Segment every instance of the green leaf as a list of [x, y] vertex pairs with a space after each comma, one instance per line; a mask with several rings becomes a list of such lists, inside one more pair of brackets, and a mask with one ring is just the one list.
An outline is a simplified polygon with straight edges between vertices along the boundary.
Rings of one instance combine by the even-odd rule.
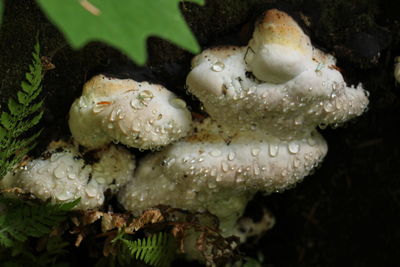
[[[103, 41], [121, 50], [134, 60], [140, 64], [145, 63], [147, 57], [146, 50], [146, 39], [150, 36], [158, 36], [166, 39], [194, 53], [199, 52], [199, 46], [195, 38], [186, 24], [178, 5], [181, 0], [120, 0], [116, 1], [104, 0], [38, 0], [38, 2], [48, 16], [63, 32], [73, 47], [79, 48], [91, 41]], [[189, 0], [199, 4], [204, 4], [204, 0]]]
[[8, 105], [8, 107], [12, 115], [17, 115], [22, 112], [22, 106], [16, 102], [13, 98], [9, 98]]
[[24, 93], [22, 91], [18, 91], [17, 94], [18, 102], [24, 105], [26, 104], [28, 100], [28, 96]]
[[7, 208], [5, 214], [0, 216], [0, 245], [7, 247], [13, 247], [20, 242], [24, 242], [30, 237], [40, 237], [50, 232], [52, 228], [67, 218], [67, 214], [73, 207], [77, 205], [80, 200], [79, 199], [69, 203], [52, 205], [53, 204], [45, 204], [25, 202], [21, 200], [16, 199], [0, 198], [0, 202], [6, 204]]
[[6, 112], [3, 112], [0, 117], [0, 122], [2, 125], [6, 130], [11, 130], [14, 124], [13, 125], [13, 121], [12, 118], [10, 114]]
[[[26, 80], [21, 82], [21, 90], [17, 91], [17, 99], [10, 98], [7, 105], [9, 112], [6, 111], [0, 112], [0, 181], [6, 173], [22, 160], [22, 158], [36, 145], [35, 141], [41, 131], [27, 135], [27, 132], [39, 122], [43, 114], [42, 109], [43, 105], [43, 101], [37, 99], [42, 89], [41, 85], [42, 77], [42, 66], [39, 53], [40, 49], [39, 43], [37, 42], [32, 53], [33, 59], [32, 63], [29, 67], [29, 72], [25, 74]], [[14, 236], [12, 230], [10, 233], [15, 239], [19, 238], [18, 233]]]
[[[121, 236], [117, 236], [118, 239], [123, 241], [122, 242], [128, 250], [132, 257], [136, 259], [141, 260], [148, 264], [152, 266], [161, 267], [171, 266], [170, 265], [175, 255], [176, 249], [176, 243], [172, 235], [166, 233], [160, 232], [149, 237], [133, 241], [125, 239]], [[120, 253], [125, 253], [127, 252], [121, 249]]]
[[4, 137], [6, 136], [7, 132], [0, 124], [0, 144], [1, 144]]

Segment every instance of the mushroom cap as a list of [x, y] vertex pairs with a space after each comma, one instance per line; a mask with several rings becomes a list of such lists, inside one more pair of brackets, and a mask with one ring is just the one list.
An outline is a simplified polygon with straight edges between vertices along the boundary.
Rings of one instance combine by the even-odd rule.
[[96, 75], [84, 85], [82, 96], [74, 102], [70, 110], [69, 124], [72, 135], [80, 144], [89, 148], [99, 148], [111, 142], [119, 142], [131, 147], [143, 149], [154, 149], [172, 142], [184, 136], [190, 128], [191, 120], [191, 113], [187, 110], [185, 102], [162, 86], [145, 82], [139, 82], [129, 79], [122, 79], [110, 78], [103, 75]]
[[307, 62], [312, 56], [312, 46], [309, 38], [289, 15], [276, 9], [271, 9], [266, 12], [261, 20], [258, 22], [254, 31], [252, 40], [250, 40], [249, 45], [250, 50], [246, 59], [248, 66], [248, 70], [252, 72], [261, 81], [272, 83], [282, 83], [292, 79], [307, 69]]
[[[296, 62], [307, 67], [288, 80], [281, 83], [262, 82], [254, 72], [249, 71], [248, 56], [251, 53], [249, 47], [219, 47], [209, 49], [194, 58], [192, 62], [192, 69], [187, 78], [188, 90], [199, 98], [208, 114], [218, 122], [234, 131], [247, 131], [257, 129], [264, 131], [270, 135], [289, 140], [309, 135], [318, 125], [337, 125], [362, 114], [368, 105], [367, 93], [361, 85], [348, 87], [335, 64], [335, 60], [331, 55], [327, 55], [317, 49], [312, 49], [306, 58]], [[278, 64], [283, 71], [294, 64], [285, 61], [266, 58], [260, 54], [259, 58], [269, 64]], [[277, 37], [272, 38], [273, 45], [282, 45], [290, 42], [292, 37], [285, 36], [282, 41]], [[297, 53], [306, 49], [294, 48], [292, 44], [285, 47]], [[263, 73], [268, 73], [270, 69], [264, 69]], [[301, 31], [297, 25], [295, 32]], [[300, 38], [300, 43], [304, 43], [304, 38]], [[286, 31], [277, 29], [277, 33]], [[303, 36], [298, 33], [293, 36]]]
[[127, 210], [139, 212], [147, 208], [161, 204], [193, 211], [200, 211], [207, 210], [219, 217], [223, 228], [227, 231], [233, 228], [237, 218], [241, 215], [248, 200], [257, 191], [275, 192], [283, 190], [292, 186], [299, 181], [321, 162], [327, 151], [326, 143], [319, 134], [315, 132], [307, 138], [291, 142], [283, 141], [258, 132], [237, 133], [234, 137], [222, 127], [210, 119], [206, 119], [202, 122], [195, 122], [193, 132], [183, 140], [173, 144], [159, 152], [146, 156], [140, 163], [134, 177], [119, 194], [119, 200]]
[[90, 209], [98, 207], [103, 204], [104, 198], [104, 191], [109, 188], [116, 189], [128, 181], [133, 174], [134, 164], [134, 158], [128, 151], [112, 146], [97, 153], [101, 160], [92, 166], [86, 164], [76, 146], [63, 142], [52, 142], [42, 158], [32, 160], [25, 166], [15, 171], [12, 175], [13, 186], [19, 187], [33, 194], [40, 199], [44, 201], [49, 200], [54, 203], [68, 202], [76, 199], [81, 198], [80, 203], [73, 209]]

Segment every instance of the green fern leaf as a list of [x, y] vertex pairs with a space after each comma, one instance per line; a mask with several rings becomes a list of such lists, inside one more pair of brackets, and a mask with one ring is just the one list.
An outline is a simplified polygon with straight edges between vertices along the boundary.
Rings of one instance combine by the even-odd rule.
[[0, 202], [6, 205], [6, 212], [0, 216], [0, 244], [4, 247], [13, 247], [18, 242], [24, 242], [30, 237], [40, 237], [50, 232], [54, 226], [56, 226], [67, 218], [67, 213], [75, 206], [79, 203], [79, 199], [72, 202], [61, 204], [35, 204], [16, 199], [0, 198]]
[[27, 132], [31, 130], [34, 126], [38, 124], [42, 117], [43, 113], [41, 110], [43, 106], [43, 101], [37, 100], [42, 90], [41, 84], [42, 80], [42, 66], [40, 58], [40, 46], [38, 42], [34, 45], [34, 51], [32, 54], [32, 62], [27, 73], [25, 75], [26, 80], [21, 82], [21, 90], [17, 91], [16, 99], [10, 98], [7, 106], [9, 111], [2, 111], [0, 117], [0, 180], [4, 177], [6, 173], [22, 160], [22, 159], [36, 144], [36, 140], [41, 131], [27, 136]]
[[123, 243], [128, 249], [130, 253], [135, 259], [144, 261], [147, 264], [157, 267], [164, 267], [169, 266], [173, 259], [175, 254], [176, 248], [175, 239], [169, 234], [161, 232], [157, 233], [147, 238], [135, 240], [133, 241], [121, 238]]

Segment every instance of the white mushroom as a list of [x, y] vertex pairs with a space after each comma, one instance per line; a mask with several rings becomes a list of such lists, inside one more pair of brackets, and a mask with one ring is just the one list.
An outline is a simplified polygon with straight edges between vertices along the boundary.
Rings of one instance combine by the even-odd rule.
[[195, 211], [201, 211], [208, 210], [220, 218], [223, 230], [227, 232], [233, 231], [235, 221], [242, 213], [249, 198], [257, 191], [275, 192], [283, 190], [293, 185], [299, 181], [321, 162], [327, 151], [326, 143], [320, 135], [316, 132], [304, 139], [293, 141], [283, 141], [275, 137], [266, 135], [261, 132], [241, 132], [232, 136], [219, 125], [209, 118], [200, 123], [195, 123], [193, 132], [184, 140], [167, 147], [160, 152], [148, 156], [141, 161], [134, 178], [119, 195], [120, 202], [129, 210], [140, 211], [162, 203], [168, 205]]
[[119, 142], [131, 147], [143, 149], [154, 149], [172, 142], [184, 136], [190, 128], [191, 116], [184, 101], [160, 85], [143, 82], [139, 82], [129, 79], [122, 79], [110, 78], [103, 75], [99, 75], [94, 77], [84, 85], [82, 96], [74, 102], [70, 110], [69, 126], [73, 136], [80, 144], [89, 148], [99, 148], [111, 142]]
[[12, 186], [19, 187], [44, 201], [49, 200], [54, 203], [67, 202], [80, 198], [82, 199], [75, 209], [90, 209], [98, 207], [103, 204], [104, 198], [104, 190], [109, 189], [114, 191], [118, 188], [123, 185], [132, 177], [134, 168], [134, 158], [128, 151], [114, 146], [110, 146], [98, 152], [96, 155], [100, 160], [92, 165], [87, 165], [76, 147], [70, 144], [63, 142], [52, 142], [49, 146], [48, 150], [43, 154], [42, 158], [34, 159], [7, 176], [6, 182], [2, 184], [2, 188]]
[[222, 47], [209, 49], [194, 58], [192, 64], [193, 68], [187, 78], [188, 90], [198, 97], [211, 117], [233, 131], [246, 131], [255, 129], [288, 140], [308, 135], [319, 125], [338, 124], [360, 115], [365, 109], [368, 103], [367, 93], [360, 84], [356, 87], [347, 87], [341, 74], [337, 69], [334, 58], [312, 47], [308, 38], [290, 16], [277, 10], [269, 10], [256, 28], [253, 38], [247, 47]]
[[332, 57], [312, 47], [309, 39], [289, 15], [277, 10], [269, 10], [257, 25], [253, 38], [247, 47], [224, 47], [208, 49], [193, 59], [193, 68], [187, 78], [188, 89], [200, 99], [211, 118], [195, 123], [192, 131], [186, 138], [142, 159], [134, 177], [119, 194], [119, 200], [127, 209], [136, 212], [160, 204], [164, 204], [193, 211], [207, 210], [219, 217], [224, 235], [235, 233], [237, 220], [242, 214], [247, 202], [257, 191], [276, 192], [289, 188], [304, 178], [322, 161], [327, 152], [326, 141], [314, 130], [318, 125], [339, 124], [363, 113], [368, 103], [367, 93], [360, 85], [355, 88], [347, 86]]
[[309, 63], [312, 56], [313, 49], [309, 37], [304, 34], [302, 30], [292, 18], [286, 14], [275, 9], [266, 12], [260, 21], [258, 21], [252, 37], [249, 43], [244, 60], [247, 62], [247, 70], [252, 72], [259, 80], [270, 83], [280, 84], [291, 80], [309, 68]]

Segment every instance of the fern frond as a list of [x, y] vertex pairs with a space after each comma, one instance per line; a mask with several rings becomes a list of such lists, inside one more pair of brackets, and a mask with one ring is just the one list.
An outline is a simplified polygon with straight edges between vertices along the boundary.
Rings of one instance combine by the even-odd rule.
[[157, 267], [162, 267], [169, 266], [173, 259], [175, 254], [176, 248], [176, 244], [174, 238], [169, 234], [160, 232], [149, 237], [132, 241], [125, 239], [121, 239], [123, 243], [128, 249], [130, 253], [135, 259], [144, 261], [147, 264]]
[[0, 216], [0, 245], [6, 247], [10, 247], [14, 246], [16, 242], [22, 242], [26, 241], [28, 237], [40, 237], [50, 232], [54, 226], [56, 226], [67, 218], [67, 212], [80, 202], [79, 199], [72, 202], [61, 204], [35, 204], [16, 199], [1, 198], [0, 202], [6, 205], [6, 212]]
[[43, 101], [36, 101], [42, 90], [41, 84], [42, 80], [42, 65], [40, 57], [40, 46], [37, 41], [32, 54], [32, 62], [29, 67], [29, 71], [25, 75], [26, 80], [21, 82], [21, 89], [17, 93], [17, 99], [10, 98], [7, 104], [8, 111], [2, 111], [0, 115], [0, 180], [4, 177], [7, 172], [23, 159], [22, 158], [37, 144], [35, 142], [41, 131], [28, 137], [25, 134], [33, 127], [38, 124], [43, 114], [41, 110], [43, 105]]

